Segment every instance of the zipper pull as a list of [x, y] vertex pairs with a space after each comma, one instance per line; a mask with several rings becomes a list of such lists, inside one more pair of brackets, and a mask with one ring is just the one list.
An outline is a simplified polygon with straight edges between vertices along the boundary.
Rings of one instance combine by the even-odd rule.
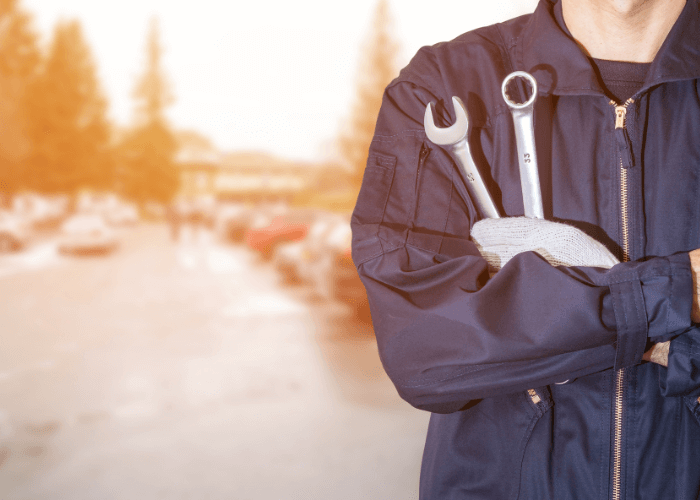
[[539, 395], [535, 389], [528, 389], [527, 391], [530, 398], [533, 403], [533, 404], [538, 405], [541, 401], [541, 399]]
[[620, 152], [622, 167], [629, 168], [634, 166], [634, 162], [631, 150], [631, 143], [625, 126], [625, 122], [627, 110], [627, 105], [630, 101], [624, 105], [619, 105], [615, 106], [616, 119], [615, 122], [615, 136], [619, 152]]

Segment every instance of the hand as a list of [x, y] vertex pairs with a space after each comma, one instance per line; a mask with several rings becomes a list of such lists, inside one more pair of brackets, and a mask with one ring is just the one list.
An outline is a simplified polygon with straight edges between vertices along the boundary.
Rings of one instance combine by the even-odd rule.
[[653, 344], [651, 348], [643, 354], [642, 359], [648, 361], [658, 364], [667, 368], [668, 364], [668, 360], [670, 344], [670, 341], [666, 341], [659, 343]]
[[[695, 323], [700, 323], [700, 305], [699, 301], [700, 287], [700, 280], [698, 275], [700, 274], [700, 248], [689, 252], [693, 283], [693, 300], [691, 314], [691, 320]], [[642, 359], [648, 361], [656, 363], [666, 367], [668, 366], [668, 358], [670, 345], [670, 341], [654, 344], [649, 350], [645, 352]]]
[[519, 217], [494, 219], [483, 219], [474, 225], [470, 235], [482, 255], [495, 271], [501, 268], [514, 256], [525, 251], [535, 251], [545, 258], [552, 265], [603, 267], [608, 269], [619, 262], [606, 247], [577, 228], [564, 224], [538, 219]]
[[691, 313], [691, 318], [694, 323], [700, 323], [700, 305], [699, 301], [700, 287], [700, 280], [699, 276], [700, 272], [700, 248], [689, 252], [693, 283], [693, 301]]

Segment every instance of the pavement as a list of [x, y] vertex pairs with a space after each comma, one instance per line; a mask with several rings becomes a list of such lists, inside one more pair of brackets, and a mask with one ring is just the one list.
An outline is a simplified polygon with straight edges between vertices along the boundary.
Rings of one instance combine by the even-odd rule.
[[345, 305], [319, 300], [308, 288], [283, 286], [274, 269], [245, 248], [222, 243], [205, 231], [186, 231], [181, 241], [172, 242], [165, 224], [143, 223], [122, 230], [119, 249], [108, 255], [79, 256], [61, 255], [50, 237], [17, 254], [0, 256], [0, 312], [3, 347], [0, 351], [0, 500], [52, 499], [417, 499], [419, 466], [429, 416], [400, 400], [380, 365], [371, 326], [357, 321]]

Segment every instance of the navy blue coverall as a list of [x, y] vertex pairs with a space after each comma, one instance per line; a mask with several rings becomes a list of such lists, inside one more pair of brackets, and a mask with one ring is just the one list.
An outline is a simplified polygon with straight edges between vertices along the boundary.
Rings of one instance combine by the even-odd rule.
[[[557, 23], [553, 13], [556, 0], [541, 0], [534, 14], [472, 31], [452, 41], [422, 48], [386, 89], [353, 218], [353, 258], [368, 294], [381, 360], [401, 396], [414, 406], [432, 413], [423, 459], [420, 490], [422, 499], [700, 499], [700, 328], [691, 322], [692, 282], [688, 252], [700, 246], [700, 7], [697, 0], [689, 0], [652, 64], [643, 87], [625, 105], [625, 125], [616, 129], [616, 104], [605, 93], [589, 59]], [[500, 92], [501, 81], [515, 69], [534, 74], [540, 87], [535, 114], [539, 166], [546, 219], [572, 224], [606, 245], [623, 261], [609, 270], [587, 267], [553, 267], [533, 251], [521, 253], [490, 279], [486, 263], [468, 237], [478, 215], [468, 195], [463, 175], [444, 150], [426, 140], [422, 118], [429, 101], [436, 104], [436, 124], [446, 127], [455, 120], [450, 97], [459, 96], [466, 105], [470, 119], [469, 142], [474, 157], [502, 214], [519, 217], [523, 208], [512, 118]], [[642, 354], [650, 343], [672, 339], [668, 368], [642, 361]]]

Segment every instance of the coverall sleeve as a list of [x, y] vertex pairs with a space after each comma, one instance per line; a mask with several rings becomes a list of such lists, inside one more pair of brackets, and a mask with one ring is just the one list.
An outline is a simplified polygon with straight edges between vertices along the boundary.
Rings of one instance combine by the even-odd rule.
[[687, 253], [635, 262], [622, 263], [609, 270], [586, 267], [553, 267], [533, 251], [519, 254], [490, 279], [486, 263], [468, 236], [477, 217], [460, 172], [446, 153], [426, 140], [422, 120], [426, 104], [437, 100], [434, 91], [400, 78], [386, 89], [361, 187], [351, 222], [353, 230], [353, 258], [368, 295], [381, 361], [401, 396], [415, 407], [439, 413], [458, 411], [471, 400], [495, 396], [555, 383], [614, 367], [621, 368], [639, 363], [648, 341], [665, 340], [691, 327], [692, 281]]

